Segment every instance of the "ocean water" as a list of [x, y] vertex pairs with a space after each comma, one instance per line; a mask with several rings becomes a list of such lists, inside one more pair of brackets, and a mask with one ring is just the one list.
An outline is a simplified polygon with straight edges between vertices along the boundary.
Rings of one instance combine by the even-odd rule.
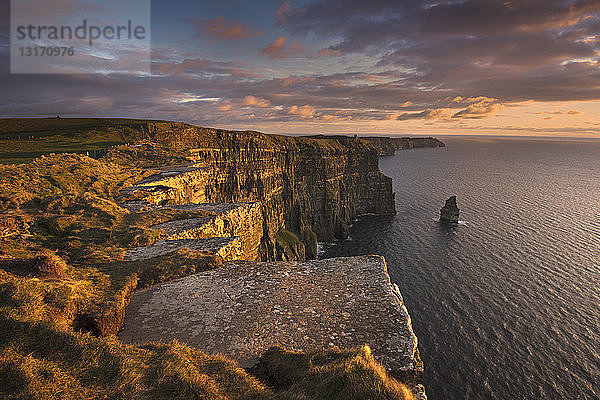
[[[379, 161], [381, 170], [393, 179], [398, 213], [394, 217], [364, 216], [354, 223], [349, 240], [325, 245], [323, 258], [374, 253], [386, 256], [390, 276], [399, 286], [412, 319], [426, 371], [425, 384], [429, 399], [600, 399], [600, 141], [455, 137], [444, 138], [447, 148], [400, 151]], [[463, 224], [452, 227], [442, 225], [436, 220], [445, 199], [456, 194]]]

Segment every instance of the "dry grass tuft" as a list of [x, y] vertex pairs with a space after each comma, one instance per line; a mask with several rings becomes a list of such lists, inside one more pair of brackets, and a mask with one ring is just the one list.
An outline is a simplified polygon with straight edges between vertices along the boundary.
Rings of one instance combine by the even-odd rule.
[[67, 265], [63, 259], [59, 256], [51, 252], [45, 252], [45, 253], [38, 255], [35, 259], [33, 267], [37, 274], [39, 276], [43, 278], [50, 278], [59, 279], [64, 278], [67, 270]]
[[413, 400], [413, 395], [405, 386], [387, 375], [386, 371], [374, 360], [369, 347], [365, 345], [360, 348], [345, 350], [338, 349], [318, 351], [307, 353], [297, 353], [278, 348], [273, 348], [266, 352], [252, 372], [278, 391], [278, 397], [284, 399], [295, 399], [299, 400], [318, 399], [344, 400], [349, 399], [363, 400], [378, 399], [396, 399]]

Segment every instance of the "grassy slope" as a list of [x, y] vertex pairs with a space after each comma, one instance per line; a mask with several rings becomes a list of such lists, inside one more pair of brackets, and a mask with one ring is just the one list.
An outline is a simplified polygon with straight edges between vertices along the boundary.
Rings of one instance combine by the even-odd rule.
[[396, 399], [405, 397], [404, 387], [388, 377], [374, 361], [367, 348], [300, 355], [279, 350], [268, 352], [252, 376], [224, 357], [210, 356], [177, 343], [148, 345], [139, 347], [124, 345], [110, 335], [119, 329], [125, 307], [132, 290], [219, 266], [221, 260], [205, 254], [186, 251], [142, 262], [127, 262], [122, 259], [127, 248], [149, 243], [161, 234], [148, 227], [167, 220], [203, 216], [199, 212], [167, 211], [156, 213], [131, 213], [116, 204], [121, 189], [151, 174], [144, 166], [181, 162], [185, 157], [176, 151], [139, 146], [119, 149], [102, 161], [79, 155], [55, 155], [39, 158], [27, 164], [0, 166], [0, 398], [76, 399], [187, 398], [311, 399], [332, 398]]

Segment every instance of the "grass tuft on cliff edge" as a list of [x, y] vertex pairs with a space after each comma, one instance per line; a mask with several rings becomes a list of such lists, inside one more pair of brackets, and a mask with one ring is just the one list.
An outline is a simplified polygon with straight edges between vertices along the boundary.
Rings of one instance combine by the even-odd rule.
[[383, 367], [376, 362], [369, 347], [366, 345], [359, 348], [346, 350], [334, 349], [302, 353], [292, 352], [276, 347], [269, 350], [263, 355], [256, 366], [251, 370], [254, 374], [274, 388], [284, 398], [301, 400], [318, 399], [344, 400], [349, 399], [361, 400], [380, 399], [414, 399], [413, 395], [404, 385], [389, 377]]

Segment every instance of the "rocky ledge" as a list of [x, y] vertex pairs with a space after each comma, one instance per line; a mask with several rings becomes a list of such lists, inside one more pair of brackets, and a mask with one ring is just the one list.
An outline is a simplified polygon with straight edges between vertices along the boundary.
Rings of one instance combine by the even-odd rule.
[[252, 366], [267, 349], [275, 345], [292, 350], [305, 351], [333, 347], [350, 347], [370, 344], [375, 357], [391, 374], [416, 387], [423, 370], [417, 348], [417, 339], [412, 329], [411, 320], [397, 286], [391, 283], [384, 258], [380, 256], [359, 256], [355, 257], [299, 262], [269, 262], [257, 263], [241, 261], [228, 262], [221, 268], [173, 281], [135, 294], [129, 306], [123, 327], [119, 335], [123, 342], [141, 344], [151, 341], [169, 341], [176, 339], [211, 354], [221, 353], [239, 361], [242, 366]]

